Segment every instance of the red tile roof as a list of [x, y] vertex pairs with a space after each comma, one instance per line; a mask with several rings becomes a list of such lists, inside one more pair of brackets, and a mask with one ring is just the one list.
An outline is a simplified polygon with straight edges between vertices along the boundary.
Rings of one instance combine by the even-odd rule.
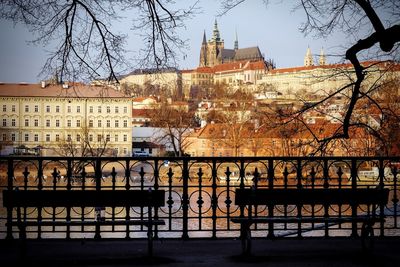
[[255, 62], [247, 61], [243, 61], [229, 62], [213, 66], [214, 67], [199, 67], [193, 70], [192, 71], [192, 72], [201, 73], [208, 73], [227, 72], [236, 72], [246, 70], [266, 70], [266, 66], [264, 62], [265, 61], [253, 61]]
[[194, 70], [193, 71], [193, 72], [202, 73], [214, 73], [214, 72], [213, 68], [209, 67], [199, 67]]
[[133, 118], [138, 117], [149, 117], [148, 111], [149, 112], [147, 109], [132, 109], [132, 116]]
[[196, 71], [192, 69], [190, 70], [181, 70], [181, 73], [190, 73]]
[[156, 101], [158, 100], [154, 97], [150, 96], [148, 97], [137, 97], [132, 99], [132, 102], [136, 102], [140, 103], [148, 99], [150, 99]]
[[41, 84], [29, 84], [25, 83], [15, 84], [6, 84], [0, 83], [0, 96], [31, 97], [57, 97], [64, 98], [62, 97], [77, 98], [85, 97], [88, 98], [97, 98], [101, 97], [110, 98], [130, 98], [126, 96], [121, 92], [105, 86], [96, 86], [80, 84], [75, 84], [71, 85], [67, 88], [63, 88], [63, 85], [59, 84], [55, 85], [48, 85], [44, 88], [41, 87]]
[[[350, 63], [343, 63], [339, 64], [318, 65], [314, 66], [303, 66], [286, 68], [274, 69], [268, 72], [268, 73], [272, 74], [285, 73], [296, 72], [308, 70], [319, 69], [334, 69], [349, 68], [353, 68], [353, 65]], [[383, 67], [390, 67], [390, 69], [395, 70], [400, 70], [400, 64], [393, 63], [384, 61], [363, 61], [365, 62], [361, 62], [361, 65], [365, 67], [369, 67], [375, 65], [377, 65]]]

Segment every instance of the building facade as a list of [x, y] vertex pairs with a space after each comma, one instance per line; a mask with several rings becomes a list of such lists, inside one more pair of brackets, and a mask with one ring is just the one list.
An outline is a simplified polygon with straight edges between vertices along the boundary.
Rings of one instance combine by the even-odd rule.
[[[320, 56], [319, 60], [322, 65], [310, 65], [307, 52], [305, 59], [306, 66], [275, 69], [267, 71], [257, 83], [262, 85], [270, 91], [279, 92], [282, 96], [297, 98], [297, 96], [325, 96], [334, 92], [354, 82], [356, 77], [353, 65], [348, 63], [344, 64], [326, 64], [324, 55]], [[366, 61], [361, 63], [365, 70], [365, 79], [362, 85], [365, 91], [372, 86], [376, 86], [391, 79], [400, 79], [400, 65], [392, 62], [378, 61]]]
[[[121, 93], [112, 89], [100, 86], [90, 86], [81, 84], [67, 85], [54, 84], [50, 85], [42, 84], [0, 84], [1, 121], [2, 125], [0, 132], [2, 154], [23, 154], [32, 151], [42, 155], [68, 155], [68, 148], [75, 151], [77, 156], [84, 153], [83, 149], [91, 149], [94, 154], [126, 156], [131, 155], [132, 144], [131, 123], [132, 102], [130, 97], [126, 97]], [[22, 152], [19, 148], [23, 148]]]

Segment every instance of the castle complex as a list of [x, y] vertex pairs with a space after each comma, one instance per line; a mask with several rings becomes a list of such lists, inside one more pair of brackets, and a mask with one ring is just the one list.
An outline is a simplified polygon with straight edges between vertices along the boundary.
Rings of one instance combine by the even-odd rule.
[[[352, 64], [329, 64], [326, 59], [325, 53], [322, 48], [317, 58], [308, 46], [305, 54], [303, 66], [297, 66], [286, 68], [277, 68], [267, 63], [258, 46], [239, 48], [237, 33], [232, 49], [227, 49], [219, 31], [217, 21], [215, 21], [211, 39], [207, 40], [206, 34], [204, 30], [200, 51], [199, 66], [193, 69], [157, 72], [157, 75], [141, 72], [134, 72], [121, 79], [121, 84], [125, 83], [133, 87], [155, 84], [169, 92], [171, 96], [176, 96], [188, 99], [195, 96], [197, 91], [206, 91], [213, 86], [223, 84], [230, 88], [245, 90], [258, 95], [262, 98], [268, 96], [280, 96], [284, 98], [295, 98], [299, 95], [320, 96], [325, 95], [348, 83], [353, 79]], [[369, 70], [369, 74], [364, 83], [367, 87], [368, 81], [372, 81], [384, 72], [390, 64], [377, 64], [377, 62], [362, 62], [363, 67], [373, 66]], [[397, 66], [396, 69], [397, 76], [399, 74]], [[390, 75], [384, 73], [385, 77]]]
[[201, 43], [200, 58], [200, 67], [213, 67], [213, 66], [229, 62], [246, 61], [259, 61], [264, 59], [258, 47], [253, 47], [243, 48], [239, 49], [238, 39], [236, 33], [236, 39], [234, 43], [234, 49], [226, 49], [224, 46], [224, 40], [220, 36], [218, 28], [217, 22], [215, 19], [213, 34], [211, 39], [207, 43], [206, 38], [206, 34], [204, 30], [202, 45]]

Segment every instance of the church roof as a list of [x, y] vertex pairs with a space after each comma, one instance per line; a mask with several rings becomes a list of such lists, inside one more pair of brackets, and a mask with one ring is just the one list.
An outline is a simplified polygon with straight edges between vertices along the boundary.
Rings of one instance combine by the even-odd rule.
[[257, 60], [262, 59], [262, 55], [259, 49], [259, 47], [250, 47], [246, 48], [243, 48], [235, 50], [233, 49], [222, 49], [220, 55], [222, 62], [235, 61], [253, 60]]
[[258, 45], [257, 47], [253, 47], [243, 48], [236, 50], [234, 58], [235, 61], [243, 60], [258, 59], [262, 58], [262, 55], [260, 51]]
[[222, 49], [221, 53], [221, 57], [223, 61], [231, 61], [235, 56], [235, 50], [233, 49]]

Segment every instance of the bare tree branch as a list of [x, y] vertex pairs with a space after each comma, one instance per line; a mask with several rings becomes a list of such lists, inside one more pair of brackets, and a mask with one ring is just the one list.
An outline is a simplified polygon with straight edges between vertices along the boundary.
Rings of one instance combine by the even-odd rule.
[[35, 35], [35, 39], [31, 43], [48, 45], [54, 43], [59, 43], [51, 53], [44, 66], [41, 75], [46, 76], [56, 76], [60, 81], [77, 80], [89, 81], [95, 79], [105, 79], [110, 82], [118, 82], [118, 72], [128, 67], [125, 45], [127, 35], [118, 33], [111, 27], [115, 22], [119, 22], [121, 18], [119, 14], [123, 11], [132, 14], [132, 19], [140, 22], [139, 26], [135, 28], [144, 33], [150, 28], [150, 33], [143, 39], [146, 43], [140, 63], [160, 67], [168, 66], [173, 64], [178, 51], [185, 48], [185, 42], [178, 37], [176, 30], [184, 26], [183, 21], [193, 15], [196, 11], [196, 3], [185, 10], [176, 10], [171, 0], [162, 1], [156, 0], [48, 0], [38, 1], [6, 0], [0, 2], [0, 17], [18, 23], [25, 24]]

